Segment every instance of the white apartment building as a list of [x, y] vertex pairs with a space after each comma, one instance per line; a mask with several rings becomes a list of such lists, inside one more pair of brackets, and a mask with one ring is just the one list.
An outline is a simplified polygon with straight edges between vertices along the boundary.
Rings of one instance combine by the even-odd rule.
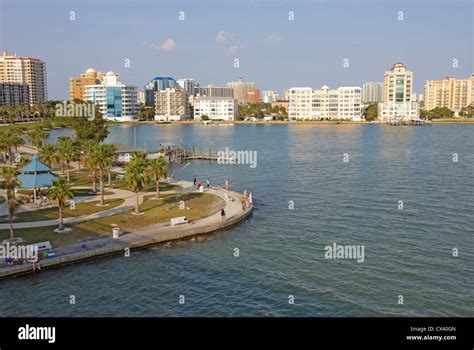
[[163, 90], [156, 91], [155, 96], [155, 120], [162, 121], [178, 121], [183, 120], [189, 117], [189, 113], [188, 98], [186, 92], [179, 88], [167, 88]]
[[362, 100], [364, 103], [377, 102], [383, 102], [383, 89], [384, 87], [383, 82], [367, 82], [363, 84], [362, 91]]
[[361, 102], [361, 87], [341, 87], [333, 91], [326, 85], [317, 90], [307, 87], [298, 87], [289, 89], [289, 99], [288, 114], [290, 120], [321, 120], [325, 119], [338, 120], [347, 120], [360, 121], [362, 117]]
[[266, 90], [268, 91], [262, 91], [263, 101], [265, 103], [269, 103], [271, 104], [276, 101], [279, 100], [279, 96], [278, 91], [270, 91]]
[[86, 100], [94, 103], [98, 108], [103, 117], [109, 120], [118, 121], [131, 121], [135, 119], [138, 111], [138, 91], [137, 87], [123, 84], [118, 80], [119, 75], [109, 70], [103, 78], [101, 84], [90, 85], [86, 85]]
[[194, 120], [201, 120], [201, 116], [206, 115], [212, 120], [216, 120], [219, 119], [228, 121], [232, 121], [236, 119], [238, 110], [238, 103], [236, 99], [225, 97], [196, 97], [194, 100]]
[[393, 65], [391, 70], [386, 72], [384, 76], [384, 98], [383, 103], [379, 103], [378, 109], [379, 111], [379, 118], [383, 121], [388, 121], [394, 119], [418, 119], [419, 115], [419, 106], [417, 101], [412, 101], [413, 72], [407, 70], [403, 63], [398, 62]]

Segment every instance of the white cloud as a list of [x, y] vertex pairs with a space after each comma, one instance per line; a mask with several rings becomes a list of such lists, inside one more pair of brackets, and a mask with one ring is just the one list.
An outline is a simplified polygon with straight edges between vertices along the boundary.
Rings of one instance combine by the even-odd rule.
[[281, 43], [283, 40], [283, 38], [279, 36], [275, 35], [269, 35], [265, 37], [264, 42], [267, 44], [275, 45]]
[[223, 45], [231, 43], [234, 35], [231, 33], [230, 33], [223, 31], [219, 31], [216, 37], [216, 42], [219, 44]]
[[174, 51], [176, 45], [174, 40], [171, 38], [169, 38], [162, 44], [149, 43], [145, 42], [141, 44], [146, 47], [151, 49], [163, 51], [168, 52]]

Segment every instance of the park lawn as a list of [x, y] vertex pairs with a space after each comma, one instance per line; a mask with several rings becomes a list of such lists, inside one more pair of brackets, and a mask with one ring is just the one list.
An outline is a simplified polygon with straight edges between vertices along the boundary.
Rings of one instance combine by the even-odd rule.
[[[126, 180], [117, 180], [113, 178], [112, 182], [112, 186], [109, 188], [115, 188], [119, 189], [130, 190], [129, 187], [125, 181]], [[181, 186], [177, 185], [167, 184], [169, 183], [160, 182], [160, 192], [163, 191], [175, 191], [181, 189]], [[156, 192], [156, 185], [155, 181], [151, 181], [146, 187], [143, 191], [144, 192]]]
[[[94, 201], [76, 204], [76, 209], [72, 210], [68, 207], [63, 207], [63, 217], [75, 217], [95, 213], [113, 208], [118, 206], [124, 202], [124, 199], [117, 199], [106, 199], [105, 202], [106, 206], [101, 207], [96, 205], [100, 201]], [[40, 209], [32, 211], [16, 213], [14, 223], [49, 220], [58, 219], [58, 207], [51, 207], [49, 208]], [[0, 222], [5, 223], [9, 222], [5, 216], [4, 216], [0, 218]]]
[[[74, 226], [91, 232], [111, 234], [111, 229], [115, 224], [124, 232], [131, 232], [154, 224], [165, 223], [169, 223], [170, 219], [176, 217], [185, 216], [190, 220], [195, 220], [209, 216], [219, 211], [225, 204], [224, 200], [214, 195], [205, 193], [187, 193], [176, 196], [172, 194], [164, 196], [159, 200], [154, 200], [154, 195], [146, 196], [143, 203], [140, 206], [140, 211], [144, 215], [134, 215], [132, 210], [128, 212], [95, 220], [79, 223]], [[179, 203], [182, 199], [185, 203], [185, 206], [191, 208], [188, 210], [179, 210]]]
[[[211, 215], [219, 211], [226, 204], [223, 200], [215, 195], [204, 193], [188, 193], [177, 196], [177, 205], [175, 195], [169, 195], [165, 196], [160, 200], [152, 200], [153, 196], [147, 196], [139, 209], [145, 213], [137, 216], [128, 212], [66, 226], [72, 228], [72, 232], [65, 234], [59, 234], [54, 232], [55, 226], [14, 230], [15, 237], [21, 237], [25, 240], [27, 244], [44, 241], [50, 241], [53, 247], [75, 243], [98, 238], [102, 235], [111, 237], [113, 224], [119, 226], [125, 233], [144, 228], [151, 225], [161, 223], [169, 223], [170, 218], [181, 216], [187, 216], [188, 219], [194, 220]], [[0, 230], [0, 240], [9, 238], [9, 230]], [[179, 210], [179, 200], [184, 200], [186, 207], [192, 208], [188, 210]]]
[[[95, 195], [99, 196], [99, 192], [93, 192], [92, 189], [82, 188], [80, 189], [71, 189], [72, 192], [74, 197], [79, 196], [91, 196]], [[29, 189], [25, 189], [23, 190], [18, 190], [17, 193], [22, 195], [26, 195], [28, 196], [33, 194], [33, 190]], [[112, 191], [106, 191], [108, 190], [104, 191], [104, 195], [110, 195], [115, 193]]]

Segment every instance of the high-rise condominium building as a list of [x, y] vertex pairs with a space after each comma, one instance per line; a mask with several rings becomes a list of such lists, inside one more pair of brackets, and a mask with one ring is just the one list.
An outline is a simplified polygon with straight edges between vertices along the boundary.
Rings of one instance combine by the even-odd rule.
[[362, 91], [362, 100], [364, 103], [377, 102], [382, 102], [383, 100], [383, 86], [384, 86], [383, 82], [367, 82], [363, 84]]
[[168, 88], [175, 88], [177, 85], [176, 80], [171, 77], [154, 77], [149, 83], [145, 85], [145, 106], [155, 106], [155, 92], [165, 90]]
[[237, 116], [238, 108], [238, 104], [236, 100], [231, 97], [196, 97], [194, 100], [194, 120], [200, 120], [203, 115], [209, 116], [209, 119], [215, 120], [217, 119], [224, 120], [235, 120]]
[[225, 85], [228, 87], [234, 89], [234, 98], [240, 103], [246, 104], [249, 103], [256, 103], [260, 101], [260, 92], [255, 83], [253, 82], [248, 82], [244, 81], [242, 77], [239, 77], [238, 81], [230, 82]]
[[289, 88], [289, 95], [288, 114], [290, 120], [304, 120], [306, 119], [313, 120], [328, 119], [361, 121], [361, 87], [341, 87], [335, 90], [331, 89], [326, 85], [317, 90], [310, 87]]
[[185, 79], [178, 79], [176, 82], [179, 87], [185, 92], [186, 92], [188, 96], [193, 96], [195, 93], [195, 88], [199, 87], [199, 84], [193, 79], [183, 78]]
[[88, 85], [85, 87], [86, 91], [86, 101], [90, 101], [99, 107], [99, 111], [105, 119], [117, 121], [129, 121], [134, 120], [138, 111], [137, 94], [138, 92], [137, 87], [126, 85], [120, 82], [118, 74], [110, 71], [105, 74], [100, 84]]
[[161, 90], [156, 92], [155, 99], [155, 120], [166, 121], [177, 121], [182, 120], [188, 117], [190, 113], [189, 109], [188, 100], [186, 92], [179, 88], [166, 88], [165, 90]]
[[0, 82], [0, 106], [15, 106], [28, 105], [30, 101], [29, 98], [29, 88], [28, 84]]
[[69, 78], [70, 84], [70, 100], [78, 99], [81, 100], [86, 100], [86, 91], [85, 87], [88, 85], [94, 85], [99, 84], [102, 80], [106, 73], [102, 72], [96, 72], [96, 70], [92, 68], [88, 68], [85, 73], [81, 73], [79, 77], [73, 77]]
[[467, 79], [457, 79], [452, 76], [448, 76], [443, 80], [429, 80], [425, 82], [424, 90], [425, 106], [426, 111], [439, 107], [446, 107], [457, 113], [463, 108], [468, 106], [474, 103], [474, 75], [472, 75]]
[[270, 104], [278, 100], [279, 98], [279, 96], [278, 91], [263, 91], [262, 94], [264, 103], [270, 103]]
[[28, 84], [29, 88], [29, 104], [34, 105], [41, 104], [47, 101], [47, 91], [46, 68], [45, 62], [35, 58], [25, 57], [9, 56], [5, 50], [0, 58], [0, 82], [6, 82]]
[[417, 101], [412, 101], [413, 72], [407, 70], [403, 63], [398, 62], [393, 65], [391, 70], [386, 72], [384, 76], [383, 99], [383, 103], [379, 103], [378, 109], [379, 117], [382, 121], [394, 119], [416, 119], [419, 115], [419, 105]]

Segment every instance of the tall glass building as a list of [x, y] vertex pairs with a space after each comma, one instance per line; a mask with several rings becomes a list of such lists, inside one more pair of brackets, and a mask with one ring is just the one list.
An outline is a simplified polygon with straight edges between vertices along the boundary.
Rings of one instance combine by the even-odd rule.
[[168, 88], [175, 88], [177, 84], [176, 80], [171, 77], [154, 77], [150, 82], [145, 85], [145, 106], [155, 106], [155, 93], [158, 91], [162, 91]]
[[101, 84], [89, 85], [85, 86], [86, 92], [86, 100], [92, 102], [98, 107], [100, 112], [104, 118], [116, 121], [130, 121], [136, 118], [136, 115], [138, 111], [138, 91], [136, 87], [123, 84], [118, 80], [118, 75], [110, 71], [104, 76]]

